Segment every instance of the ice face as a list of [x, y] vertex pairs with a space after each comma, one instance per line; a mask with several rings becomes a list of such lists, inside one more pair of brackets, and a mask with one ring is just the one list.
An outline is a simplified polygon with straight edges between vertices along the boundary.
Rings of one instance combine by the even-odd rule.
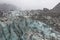
[[[43, 39], [47, 39], [48, 40], [50, 38], [52, 39], [52, 36], [54, 39], [57, 39], [56, 33], [54, 33], [54, 32], [50, 26], [46, 25], [45, 23], [43, 23], [37, 20], [34, 20], [29, 18], [19, 18], [12, 21], [12, 23], [8, 25], [7, 23], [6, 25], [3, 23], [0, 22], [0, 27], [1, 29], [0, 30], [2, 31], [0, 33], [1, 36], [0, 36], [0, 40], [43, 40]], [[3, 26], [5, 26], [4, 28]], [[2, 35], [1, 34], [2, 34]]]

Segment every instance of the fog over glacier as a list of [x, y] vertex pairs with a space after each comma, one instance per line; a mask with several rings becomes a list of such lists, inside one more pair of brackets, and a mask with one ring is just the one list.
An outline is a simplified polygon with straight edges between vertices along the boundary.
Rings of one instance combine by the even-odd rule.
[[51, 9], [57, 4], [60, 2], [60, 0], [0, 0], [0, 3], [10, 3], [15, 5], [21, 8], [22, 9], [40, 9], [47, 8]]

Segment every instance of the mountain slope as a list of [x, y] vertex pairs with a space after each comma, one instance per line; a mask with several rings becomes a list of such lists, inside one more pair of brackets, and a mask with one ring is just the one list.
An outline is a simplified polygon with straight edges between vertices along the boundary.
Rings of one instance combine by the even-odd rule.
[[17, 7], [11, 4], [0, 4], [0, 10], [5, 11], [10, 11], [18, 9], [17, 8]]
[[60, 13], [60, 3], [58, 3], [51, 11], [56, 13]]

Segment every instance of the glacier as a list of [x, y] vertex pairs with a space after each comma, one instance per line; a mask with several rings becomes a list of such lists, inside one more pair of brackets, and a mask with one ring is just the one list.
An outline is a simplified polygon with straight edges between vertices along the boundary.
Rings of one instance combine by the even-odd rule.
[[[19, 13], [22, 13], [18, 11], [14, 11], [14, 12], [12, 12], [12, 14], [7, 17], [8, 18], [8, 21], [5, 22], [0, 21], [0, 40], [60, 40], [60, 33], [54, 30], [55, 29], [46, 24], [37, 20], [34, 20], [35, 19], [29, 18], [29, 16], [27, 16], [25, 14], [21, 14], [21, 15]], [[16, 15], [17, 15], [17, 16]], [[23, 16], [22, 16], [23, 15]]]

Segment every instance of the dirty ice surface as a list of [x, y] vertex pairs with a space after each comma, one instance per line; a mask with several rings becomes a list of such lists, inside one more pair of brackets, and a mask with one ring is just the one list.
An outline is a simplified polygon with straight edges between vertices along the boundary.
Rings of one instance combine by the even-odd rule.
[[9, 24], [9, 25], [3, 22], [0, 22], [0, 40], [58, 40], [56, 39], [60, 40], [58, 37], [59, 33], [57, 32], [49, 26], [44, 23], [41, 22], [37, 20], [34, 20], [30, 18], [31, 19], [27, 18], [22, 18], [24, 17], [20, 18], [17, 18], [13, 20], [11, 24]]

